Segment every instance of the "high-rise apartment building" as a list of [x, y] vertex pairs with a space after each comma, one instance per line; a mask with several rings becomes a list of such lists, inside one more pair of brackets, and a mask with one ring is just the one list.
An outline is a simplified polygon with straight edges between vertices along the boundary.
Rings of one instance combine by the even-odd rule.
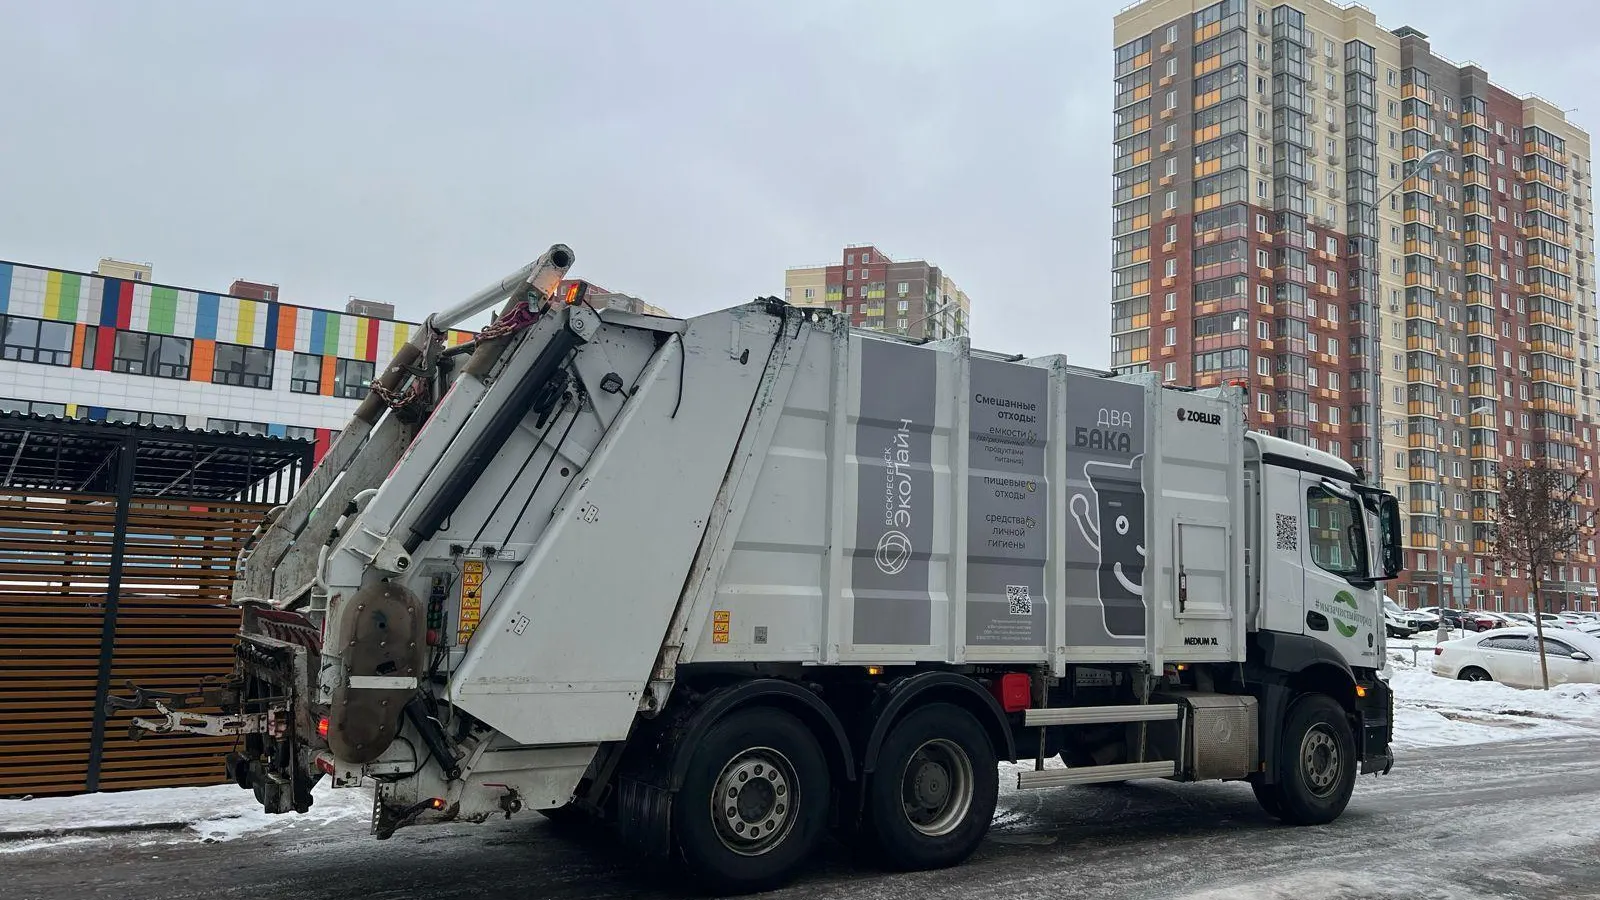
[[[1115, 95], [1113, 365], [1119, 371], [1157, 371], [1167, 383], [1202, 386], [1236, 381], [1250, 390], [1250, 426], [1341, 455], [1402, 497], [1408, 548], [1408, 579], [1390, 589], [1417, 601], [1523, 608], [1528, 583], [1487, 556], [1501, 461], [1545, 458], [1576, 471], [1592, 471], [1597, 441], [1594, 400], [1597, 350], [1590, 138], [1551, 103], [1494, 85], [1482, 68], [1438, 57], [1416, 28], [1383, 29], [1370, 9], [1317, 0], [1291, 2], [1145, 0], [1115, 17]], [[1596, 548], [1589, 542], [1553, 572], [1548, 602], [1593, 607]], [[1455, 590], [1457, 565], [1464, 567], [1474, 596]]]
[[785, 300], [799, 306], [824, 306], [847, 315], [854, 326], [920, 338], [943, 338], [968, 334], [971, 301], [940, 268], [922, 260], [896, 262], [873, 245], [855, 245], [844, 247], [839, 264], [789, 268], [785, 274]]

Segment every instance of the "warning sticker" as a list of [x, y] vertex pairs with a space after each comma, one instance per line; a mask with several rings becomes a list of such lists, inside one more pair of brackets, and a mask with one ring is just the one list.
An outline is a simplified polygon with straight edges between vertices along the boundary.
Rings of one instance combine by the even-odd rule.
[[713, 643], [724, 644], [729, 643], [729, 630], [731, 622], [731, 611], [725, 610], [716, 610], [713, 614], [713, 633], [712, 637]]
[[462, 585], [459, 608], [459, 620], [458, 643], [466, 645], [480, 622], [482, 590], [486, 564], [480, 560], [468, 560], [463, 565]]

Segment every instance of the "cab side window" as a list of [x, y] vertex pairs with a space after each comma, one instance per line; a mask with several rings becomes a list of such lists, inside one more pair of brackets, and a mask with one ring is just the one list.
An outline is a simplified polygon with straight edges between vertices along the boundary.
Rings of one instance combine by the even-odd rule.
[[1342, 577], [1365, 576], [1365, 567], [1358, 548], [1352, 541], [1351, 526], [1357, 522], [1355, 506], [1350, 500], [1342, 498], [1319, 486], [1307, 489], [1307, 527], [1309, 548], [1314, 564], [1324, 570]]

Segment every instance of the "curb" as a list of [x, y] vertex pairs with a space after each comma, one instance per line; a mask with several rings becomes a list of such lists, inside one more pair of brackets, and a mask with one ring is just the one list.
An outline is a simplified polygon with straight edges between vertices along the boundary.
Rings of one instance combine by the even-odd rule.
[[106, 835], [160, 831], [179, 831], [189, 828], [192, 823], [174, 821], [170, 822], [133, 823], [122, 825], [104, 825], [12, 831], [0, 831], [0, 844], [43, 839], [89, 835]]

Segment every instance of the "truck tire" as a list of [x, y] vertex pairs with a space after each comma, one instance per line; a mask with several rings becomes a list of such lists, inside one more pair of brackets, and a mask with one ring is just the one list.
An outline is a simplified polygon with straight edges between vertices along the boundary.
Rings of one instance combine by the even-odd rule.
[[996, 755], [986, 731], [970, 713], [957, 706], [938, 702], [915, 709], [893, 725], [885, 739], [866, 793], [866, 824], [884, 862], [893, 869], [922, 870], [946, 867], [962, 863], [974, 852], [988, 832], [997, 802], [998, 776]]
[[712, 726], [693, 749], [688, 771], [672, 806], [672, 828], [681, 860], [691, 876], [711, 890], [723, 893], [745, 893], [771, 889], [787, 881], [812, 856], [826, 831], [831, 798], [830, 774], [826, 758], [815, 736], [795, 716], [771, 707], [749, 707], [732, 712]]
[[1322, 694], [1308, 694], [1293, 702], [1286, 718], [1280, 742], [1276, 784], [1258, 786], [1257, 797], [1264, 810], [1290, 825], [1321, 825], [1337, 819], [1345, 809], [1353, 791], [1358, 766], [1353, 735], [1344, 709], [1330, 697]]

